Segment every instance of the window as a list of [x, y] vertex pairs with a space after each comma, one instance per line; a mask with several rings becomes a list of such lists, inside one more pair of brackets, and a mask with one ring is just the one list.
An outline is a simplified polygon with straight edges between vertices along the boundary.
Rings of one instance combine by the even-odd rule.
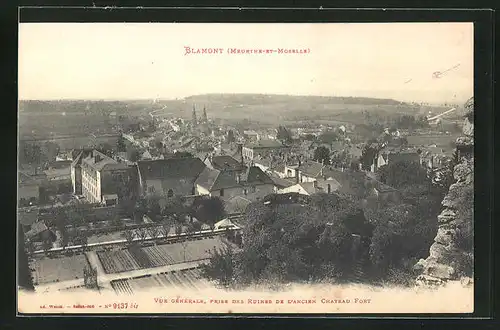
[[244, 195], [247, 195], [248, 193], [247, 189], [244, 189]]
[[328, 184], [327, 187], [328, 194], [332, 193], [331, 192], [331, 184]]
[[167, 197], [173, 197], [174, 195], [174, 193], [172, 189], [169, 189], [167, 193]]
[[290, 177], [292, 176], [292, 172], [289, 168], [287, 171], [287, 176]]
[[150, 186], [149, 188], [148, 186], [148, 192], [150, 193], [154, 193], [155, 189], [154, 190], [154, 186]]
[[224, 195], [224, 189], [220, 189], [220, 196], [223, 197]]
[[254, 193], [256, 192], [256, 187], [254, 186], [251, 187], [251, 192]]

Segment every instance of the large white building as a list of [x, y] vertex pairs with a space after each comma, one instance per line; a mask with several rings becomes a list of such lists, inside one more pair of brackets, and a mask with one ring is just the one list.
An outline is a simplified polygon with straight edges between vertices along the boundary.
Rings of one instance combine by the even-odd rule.
[[102, 203], [108, 205], [116, 204], [118, 200], [118, 195], [119, 185], [126, 182], [129, 174], [129, 168], [125, 163], [121, 163], [95, 150], [81, 161], [82, 194], [90, 203]]

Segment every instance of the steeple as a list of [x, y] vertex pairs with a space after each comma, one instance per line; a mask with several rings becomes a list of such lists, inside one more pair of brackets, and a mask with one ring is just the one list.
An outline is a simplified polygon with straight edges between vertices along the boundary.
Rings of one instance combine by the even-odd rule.
[[205, 105], [203, 109], [203, 114], [202, 121], [203, 123], [207, 123], [208, 122], [206, 110]]
[[192, 118], [192, 123], [195, 127], [198, 123], [196, 113], [195, 105], [193, 105]]

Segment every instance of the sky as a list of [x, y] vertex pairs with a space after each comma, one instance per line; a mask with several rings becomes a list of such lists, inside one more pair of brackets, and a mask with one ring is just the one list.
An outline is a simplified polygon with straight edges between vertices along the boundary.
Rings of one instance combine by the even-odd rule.
[[[19, 28], [19, 99], [172, 99], [207, 93], [254, 93], [335, 96], [361, 96], [434, 103], [463, 102], [473, 95], [473, 23], [302, 23], [298, 24], [178, 23], [20, 23]], [[310, 49], [308, 54], [227, 54], [227, 48], [254, 49]], [[224, 54], [185, 54], [185, 47], [197, 48], [224, 48]], [[453, 68], [439, 78], [433, 78], [433, 73]]]

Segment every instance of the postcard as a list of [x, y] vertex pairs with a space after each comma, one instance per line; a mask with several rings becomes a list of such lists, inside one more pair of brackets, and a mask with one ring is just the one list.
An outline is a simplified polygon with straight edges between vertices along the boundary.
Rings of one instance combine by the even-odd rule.
[[161, 315], [184, 313], [298, 313], [473, 313], [474, 217], [473, 23], [216, 23], [19, 23], [19, 83], [17, 301], [19, 315], [79, 313], [143, 313]]

